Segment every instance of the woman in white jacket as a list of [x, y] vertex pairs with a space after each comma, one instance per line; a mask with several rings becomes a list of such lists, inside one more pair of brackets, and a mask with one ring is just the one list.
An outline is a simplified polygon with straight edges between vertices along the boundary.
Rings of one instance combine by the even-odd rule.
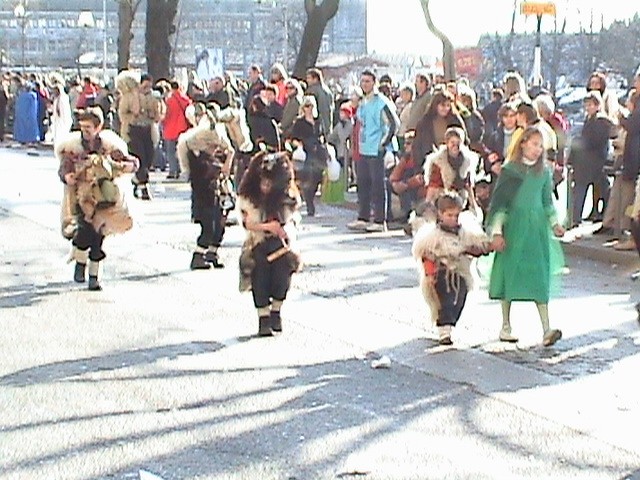
[[73, 121], [69, 97], [65, 91], [63, 84], [55, 84], [52, 88], [53, 95], [52, 112], [52, 124], [51, 122], [52, 136], [54, 145], [58, 143], [60, 139], [64, 138], [71, 130]]

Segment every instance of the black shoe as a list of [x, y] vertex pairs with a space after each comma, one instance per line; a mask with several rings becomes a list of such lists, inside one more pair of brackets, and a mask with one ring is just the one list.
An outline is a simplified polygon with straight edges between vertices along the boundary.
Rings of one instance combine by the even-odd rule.
[[224, 268], [224, 264], [222, 264], [219, 260], [219, 258], [217, 252], [209, 251], [207, 251], [204, 255], [204, 259], [206, 262], [211, 264], [214, 268], [219, 269]]
[[442, 345], [448, 346], [453, 344], [452, 340], [451, 340], [450, 336], [445, 336], [439, 339], [439, 344]]
[[88, 290], [93, 291], [101, 291], [102, 289], [97, 276], [90, 275], [89, 277]]
[[261, 337], [273, 336], [273, 333], [271, 325], [271, 320], [270, 316], [260, 316], [259, 319], [259, 327], [258, 336]]
[[614, 228], [601, 226], [596, 230], [592, 233], [595, 235], [611, 235], [614, 233], [613, 229]]
[[132, 178], [131, 182], [133, 187], [133, 194], [134, 198], [139, 198], [139, 184], [137, 184]]
[[74, 281], [77, 283], [84, 283], [86, 280], [85, 276], [86, 264], [81, 264], [83, 263], [76, 262], [74, 273]]
[[143, 185], [141, 188], [141, 193], [140, 198], [143, 200], [151, 200], [152, 198], [151, 196], [148, 188], [147, 185]]
[[192, 258], [190, 266], [190, 270], [195, 270], [202, 269], [202, 270], [211, 268], [211, 264], [206, 262], [204, 254], [196, 252], [194, 252]]
[[271, 329], [275, 332], [282, 332], [282, 325], [281, 316], [279, 311], [271, 311], [270, 313]]

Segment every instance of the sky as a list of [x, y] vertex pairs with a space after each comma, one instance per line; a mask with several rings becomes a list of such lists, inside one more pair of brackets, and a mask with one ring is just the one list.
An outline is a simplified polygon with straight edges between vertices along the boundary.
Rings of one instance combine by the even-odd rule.
[[[428, 30], [419, 0], [367, 0], [368, 48], [370, 52], [385, 53], [417, 53], [434, 52], [437, 56], [441, 56], [442, 44]], [[447, 35], [455, 47], [475, 46], [482, 33], [507, 33], [510, 29], [514, 0], [430, 0], [430, 11], [434, 24]], [[567, 31], [579, 31], [581, 22], [584, 28], [589, 29], [591, 12], [593, 9], [594, 29], [599, 31], [602, 17], [606, 28], [613, 20], [630, 18], [640, 10], [640, 3], [636, 0], [555, 0], [559, 26], [567, 17]], [[518, 33], [534, 33], [536, 28], [536, 17], [526, 17], [519, 14], [521, 1], [517, 0], [518, 7], [515, 28]], [[541, 29], [545, 31], [554, 30], [554, 17], [543, 17]]]

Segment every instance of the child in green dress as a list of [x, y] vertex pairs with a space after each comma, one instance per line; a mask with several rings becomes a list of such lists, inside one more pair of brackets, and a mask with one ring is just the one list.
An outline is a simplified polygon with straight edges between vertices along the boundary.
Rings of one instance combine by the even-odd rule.
[[510, 309], [512, 301], [532, 301], [536, 303], [543, 329], [543, 346], [551, 346], [562, 337], [561, 331], [549, 327], [548, 305], [551, 279], [554, 270], [552, 266], [553, 241], [552, 233], [558, 236], [564, 235], [564, 229], [558, 222], [557, 215], [552, 202], [553, 183], [551, 173], [545, 163], [542, 133], [534, 126], [526, 129], [517, 143], [512, 159], [504, 165], [493, 192], [487, 224], [496, 252], [490, 279], [489, 292], [490, 298], [501, 300], [503, 322], [499, 337], [501, 341], [514, 342], [519, 340], [511, 334]]

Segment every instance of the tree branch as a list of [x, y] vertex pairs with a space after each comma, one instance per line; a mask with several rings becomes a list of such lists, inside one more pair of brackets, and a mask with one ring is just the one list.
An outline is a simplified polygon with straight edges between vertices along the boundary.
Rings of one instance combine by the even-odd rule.
[[314, 11], [317, 5], [316, 0], [305, 0], [304, 4], [306, 13], [307, 13], [307, 16], [311, 15]]
[[334, 17], [337, 13], [339, 6], [339, 0], [323, 0], [322, 5], [321, 3], [320, 7], [322, 11], [322, 15], [328, 20]]

